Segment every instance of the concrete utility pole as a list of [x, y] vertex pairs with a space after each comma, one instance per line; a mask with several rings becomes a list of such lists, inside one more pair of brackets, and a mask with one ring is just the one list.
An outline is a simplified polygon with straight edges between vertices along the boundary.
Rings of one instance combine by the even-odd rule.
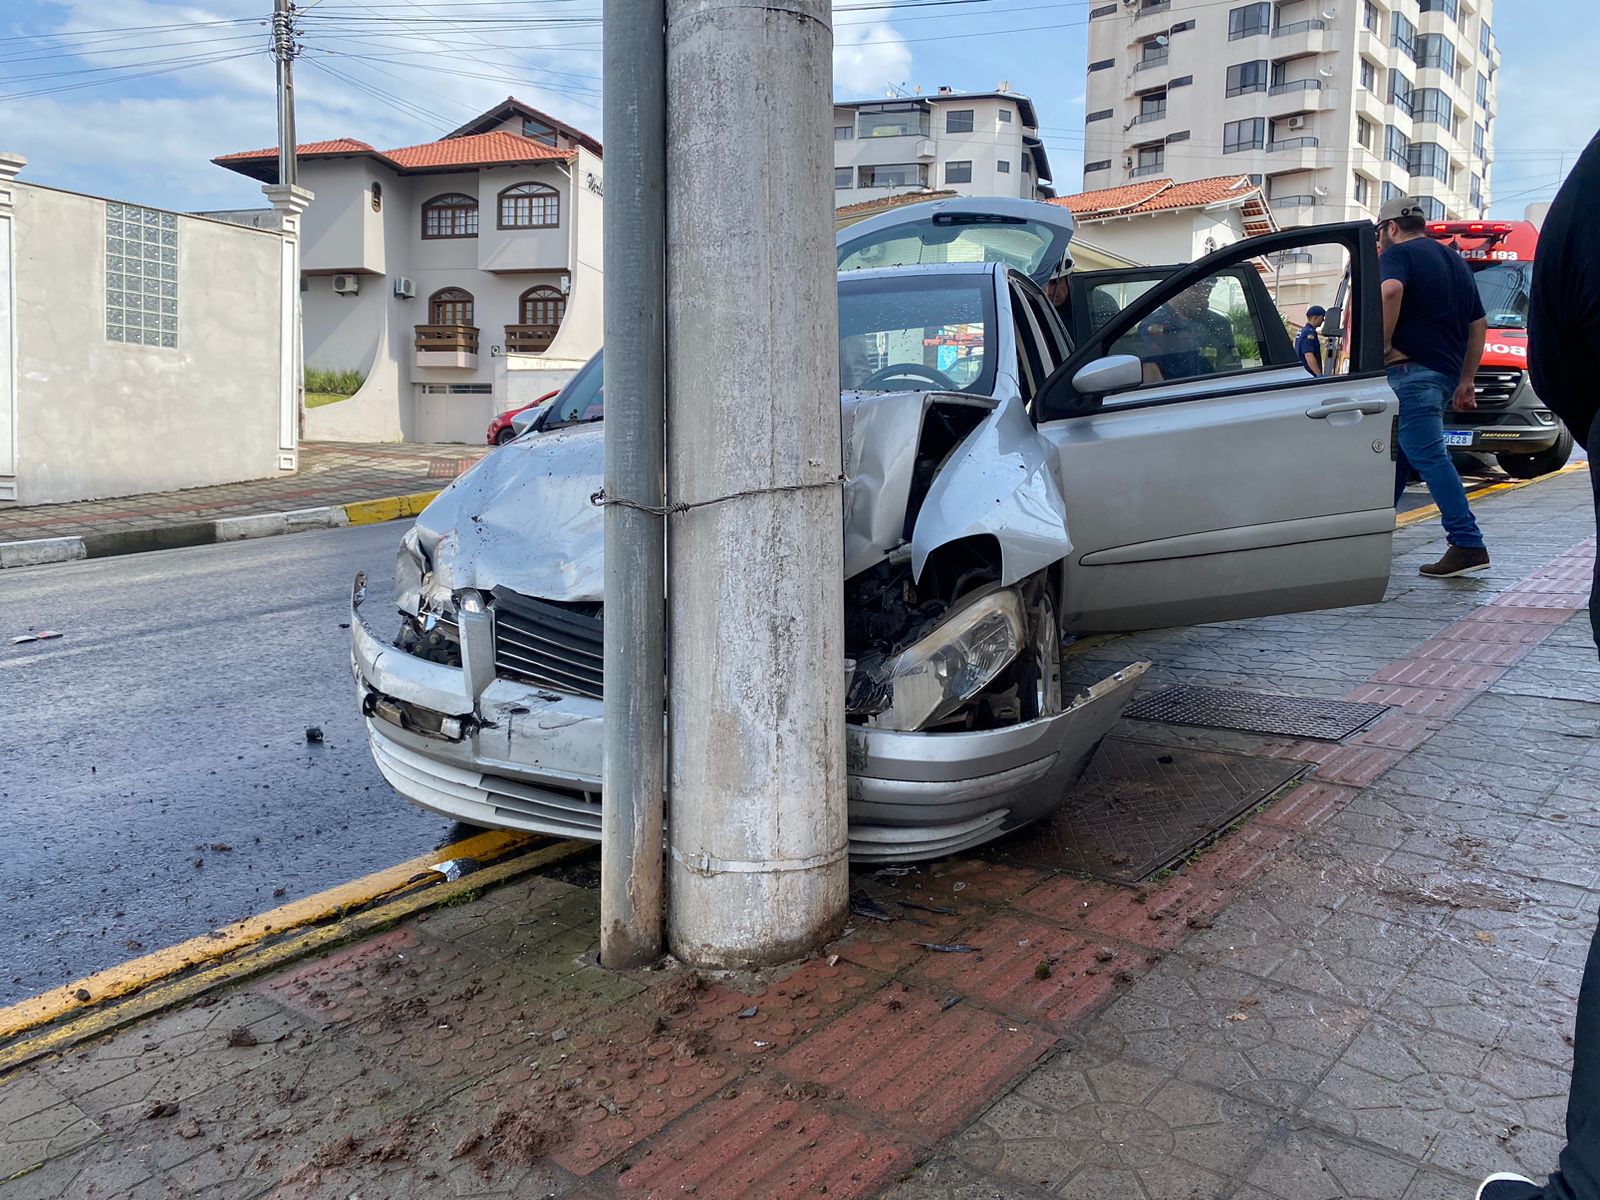
[[613, 503], [605, 510], [604, 609], [604, 759], [602, 791], [601, 963], [614, 969], [645, 965], [661, 954], [664, 807], [665, 569], [663, 498], [665, 271], [665, 53], [663, 0], [605, 0], [602, 75], [615, 83], [605, 89], [603, 115], [608, 187], [605, 199], [604, 261], [612, 265], [604, 297], [605, 493], [643, 507]]
[[678, 957], [706, 965], [777, 962], [811, 950], [843, 923], [848, 895], [842, 633], [841, 456], [832, 188], [830, 7], [827, 0], [788, 0], [781, 6], [746, 5], [739, 0], [667, 0], [668, 200], [667, 210], [668, 490], [675, 510], [669, 518], [670, 714], [669, 749], [670, 941]]
[[279, 147], [279, 161], [278, 182], [280, 186], [298, 184], [292, 63], [296, 50], [292, 0], [274, 0], [274, 11], [272, 20], [273, 56], [277, 65], [276, 71]]

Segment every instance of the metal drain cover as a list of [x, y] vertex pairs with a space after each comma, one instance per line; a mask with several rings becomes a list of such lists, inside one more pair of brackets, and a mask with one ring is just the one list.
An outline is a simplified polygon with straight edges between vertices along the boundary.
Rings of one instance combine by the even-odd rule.
[[1068, 793], [1063, 803], [1044, 820], [977, 852], [989, 860], [1086, 874], [1116, 883], [1133, 884], [1185, 856], [1194, 847], [1204, 844], [1309, 768], [1305, 763], [1159, 745], [1130, 738], [1110, 737], [1103, 744], [1081, 782]]
[[1131, 705], [1123, 714], [1128, 718], [1144, 721], [1215, 728], [1338, 742], [1368, 725], [1388, 710], [1385, 705], [1296, 697], [1200, 686], [1176, 686]]

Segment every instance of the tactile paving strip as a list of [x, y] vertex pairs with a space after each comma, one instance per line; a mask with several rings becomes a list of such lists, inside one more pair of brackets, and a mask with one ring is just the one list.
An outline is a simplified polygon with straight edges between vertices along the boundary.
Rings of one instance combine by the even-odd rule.
[[1387, 709], [1382, 705], [1323, 699], [1305, 698], [1201, 686], [1177, 686], [1139, 701], [1126, 709], [1125, 717], [1142, 721], [1206, 727], [1338, 742], [1377, 720]]

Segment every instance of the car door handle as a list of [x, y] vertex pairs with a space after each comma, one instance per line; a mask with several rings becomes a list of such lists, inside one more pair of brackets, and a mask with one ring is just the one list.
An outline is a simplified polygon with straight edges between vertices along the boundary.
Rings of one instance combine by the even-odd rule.
[[1379, 415], [1387, 410], [1387, 403], [1380, 401], [1351, 401], [1315, 407], [1305, 410], [1305, 416], [1311, 419], [1324, 420], [1333, 415], [1347, 413], [1359, 413], [1365, 415]]

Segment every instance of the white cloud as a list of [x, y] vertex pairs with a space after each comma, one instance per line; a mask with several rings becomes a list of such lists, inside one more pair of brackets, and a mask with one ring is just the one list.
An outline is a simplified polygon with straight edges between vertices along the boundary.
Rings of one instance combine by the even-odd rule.
[[[96, 52], [9, 68], [18, 75], [117, 65], [130, 66], [129, 74], [99, 87], [9, 101], [0, 148], [29, 156], [24, 179], [181, 210], [262, 205], [258, 183], [210, 164], [215, 155], [276, 144], [274, 72], [258, 0], [213, 0], [206, 6], [142, 0], [50, 0], [50, 21], [35, 28], [64, 34], [133, 26], [175, 26], [158, 32], [120, 35], [118, 40], [94, 36], [49, 47], [52, 55], [72, 46]], [[547, 50], [537, 28], [508, 37], [419, 19], [393, 21], [391, 33], [369, 20], [358, 28], [305, 21], [303, 57], [296, 64], [297, 131], [301, 142], [348, 135], [382, 147], [416, 144], [439, 136], [512, 94], [600, 135], [598, 81], [579, 77], [599, 70], [599, 56]], [[214, 51], [244, 56], [140, 79], [130, 77], [157, 61]], [[98, 75], [63, 75], [36, 81], [0, 80], [0, 93], [99, 79]], [[209, 23], [249, 17], [240, 26]]]
[[836, 22], [834, 29], [835, 44], [833, 57], [835, 94], [842, 98], [882, 94], [889, 85], [908, 82], [912, 76], [912, 55], [910, 47], [902, 35], [886, 22], [841, 25]]

